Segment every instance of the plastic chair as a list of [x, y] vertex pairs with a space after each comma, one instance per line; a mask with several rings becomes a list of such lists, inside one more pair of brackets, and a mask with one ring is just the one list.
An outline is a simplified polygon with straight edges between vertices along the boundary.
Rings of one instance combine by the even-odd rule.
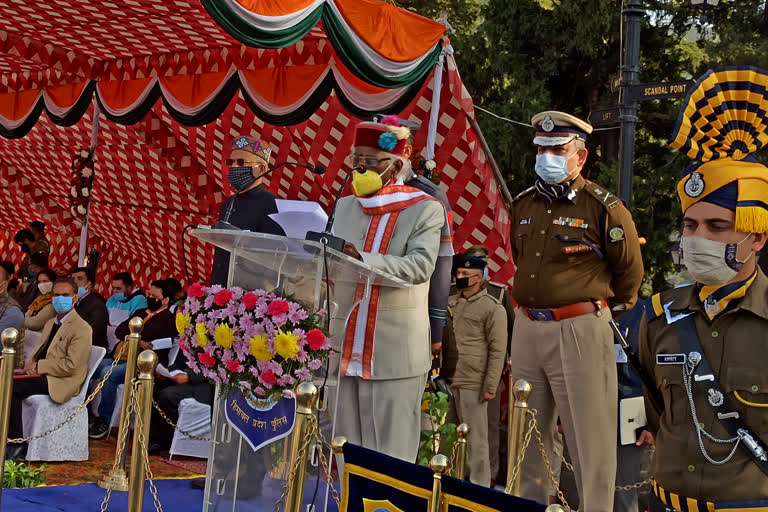
[[[199, 402], [193, 398], [187, 398], [180, 401], [177, 427], [195, 436], [211, 438], [211, 406]], [[204, 441], [190, 438], [175, 429], [169, 452], [169, 461], [175, 454], [208, 459], [210, 441]]]

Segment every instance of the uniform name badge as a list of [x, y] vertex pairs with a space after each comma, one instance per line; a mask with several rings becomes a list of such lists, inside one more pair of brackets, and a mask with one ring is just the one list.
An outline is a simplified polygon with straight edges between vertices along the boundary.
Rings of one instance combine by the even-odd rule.
[[681, 365], [685, 364], [686, 360], [685, 354], [656, 354], [656, 363], [659, 365]]

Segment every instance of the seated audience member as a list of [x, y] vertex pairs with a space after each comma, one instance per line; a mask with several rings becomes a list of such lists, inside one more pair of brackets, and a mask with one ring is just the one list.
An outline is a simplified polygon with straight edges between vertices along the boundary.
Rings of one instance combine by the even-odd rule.
[[25, 352], [31, 355], [40, 343], [43, 328], [50, 319], [54, 318], [56, 314], [52, 304], [52, 296], [53, 284], [57, 278], [56, 273], [49, 269], [45, 269], [36, 274], [37, 287], [40, 294], [30, 305], [27, 309], [25, 316], [24, 323], [26, 343]]
[[183, 290], [181, 282], [174, 278], [166, 278], [165, 280], [171, 288], [171, 304], [169, 307], [170, 311], [175, 314], [176, 308], [181, 305], [183, 305], [186, 299], [186, 295]]
[[[159, 280], [151, 283], [149, 293], [147, 310], [137, 311], [135, 315], [144, 319], [144, 326], [142, 331], [139, 351], [153, 349], [153, 342], [174, 338], [177, 334], [174, 315], [169, 311], [170, 297], [172, 290], [164, 280]], [[125, 376], [125, 366], [124, 362], [127, 357], [128, 349], [126, 342], [122, 341], [116, 346], [109, 359], [103, 360], [94, 378], [97, 382], [104, 378], [115, 357], [122, 360], [115, 368], [103, 387], [101, 393], [101, 402], [98, 409], [98, 413], [93, 419], [89, 427], [89, 437], [97, 439], [107, 436], [109, 429], [109, 423], [115, 405], [118, 386], [124, 382]], [[124, 340], [129, 332], [129, 319], [121, 323], [115, 330], [118, 339]], [[156, 350], [160, 363], [166, 365], [168, 361], [168, 348]]]
[[7, 328], [15, 328], [19, 333], [15, 349], [16, 349], [15, 368], [22, 368], [24, 364], [24, 314], [19, 304], [8, 292], [8, 287], [12, 278], [12, 274], [8, 272], [8, 266], [4, 264], [0, 266], [0, 333]]
[[30, 280], [22, 286], [22, 288], [25, 294], [24, 299], [24, 305], [26, 311], [29, 307], [40, 294], [37, 284], [37, 277], [40, 272], [48, 269], [48, 254], [38, 252], [31, 255], [29, 259], [29, 268], [28, 272], [30, 276]]
[[31, 230], [27, 228], [18, 231], [14, 236], [13, 242], [17, 244], [24, 255], [20, 266], [18, 270], [18, 277], [23, 281], [28, 281], [32, 278], [29, 272], [30, 256], [32, 252], [32, 248], [35, 244], [34, 236]]
[[29, 225], [34, 238], [34, 243], [31, 251], [33, 254], [39, 252], [49, 255], [50, 253], [50, 243], [45, 234], [45, 223], [41, 221], [32, 221]]
[[6, 261], [0, 261], [0, 266], [5, 269], [10, 278], [8, 287], [7, 292], [14, 300], [20, 304], [23, 303], [23, 296], [19, 299], [19, 294], [20, 290], [19, 287], [20, 283], [18, 279], [14, 277], [16, 268], [13, 262], [5, 260]]
[[93, 346], [108, 347], [107, 340], [108, 313], [105, 303], [105, 299], [99, 294], [93, 290], [96, 277], [94, 269], [87, 267], [78, 267], [72, 273], [72, 278], [78, 286], [78, 292], [79, 299], [76, 306], [78, 314], [91, 326], [93, 338], [92, 342]]
[[[19, 376], [28, 376], [32, 378], [14, 378], [8, 437], [18, 438], [23, 436], [22, 415], [22, 401], [29, 396], [41, 394], [48, 395], [56, 403], [65, 403], [78, 394], [87, 374], [91, 345], [91, 327], [74, 311], [74, 306], [78, 300], [77, 285], [70, 279], [58, 279], [54, 282], [52, 303], [57, 315], [47, 322], [43, 330], [43, 343], [23, 369], [14, 371]], [[26, 449], [25, 444], [9, 444], [6, 458], [17, 458], [22, 456]]]
[[136, 312], [147, 308], [147, 300], [144, 294], [138, 287], [134, 287], [134, 282], [130, 273], [126, 272], [116, 273], [113, 279], [111, 288], [112, 294], [106, 303], [107, 310], [109, 315], [109, 325], [107, 329], [108, 343], [110, 350], [120, 341], [115, 334], [116, 327], [133, 316]]

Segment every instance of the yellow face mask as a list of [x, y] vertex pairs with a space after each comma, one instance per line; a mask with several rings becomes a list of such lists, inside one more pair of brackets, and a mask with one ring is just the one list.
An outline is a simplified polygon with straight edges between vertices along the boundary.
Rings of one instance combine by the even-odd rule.
[[385, 185], [380, 177], [394, 165], [394, 161], [381, 174], [369, 169], [362, 173], [356, 171], [353, 176], [353, 191], [356, 196], [363, 196], [363, 197], [372, 195], [379, 191]]

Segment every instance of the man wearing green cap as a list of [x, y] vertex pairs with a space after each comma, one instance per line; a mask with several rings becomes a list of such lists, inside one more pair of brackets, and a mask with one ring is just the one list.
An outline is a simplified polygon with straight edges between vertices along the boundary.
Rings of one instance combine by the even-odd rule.
[[683, 262], [696, 283], [652, 296], [639, 330], [640, 357], [664, 403], [657, 407], [646, 399], [648, 428], [656, 437], [656, 450], [651, 470], [656, 511], [768, 510], [768, 371], [768, 352], [764, 346], [768, 329], [768, 280], [756, 264], [757, 255], [765, 246], [768, 228], [768, 169], [750, 156], [768, 140], [766, 112], [768, 73], [752, 68], [732, 68], [704, 75], [685, 101], [670, 145], [696, 160], [676, 186], [685, 221], [680, 244]]

